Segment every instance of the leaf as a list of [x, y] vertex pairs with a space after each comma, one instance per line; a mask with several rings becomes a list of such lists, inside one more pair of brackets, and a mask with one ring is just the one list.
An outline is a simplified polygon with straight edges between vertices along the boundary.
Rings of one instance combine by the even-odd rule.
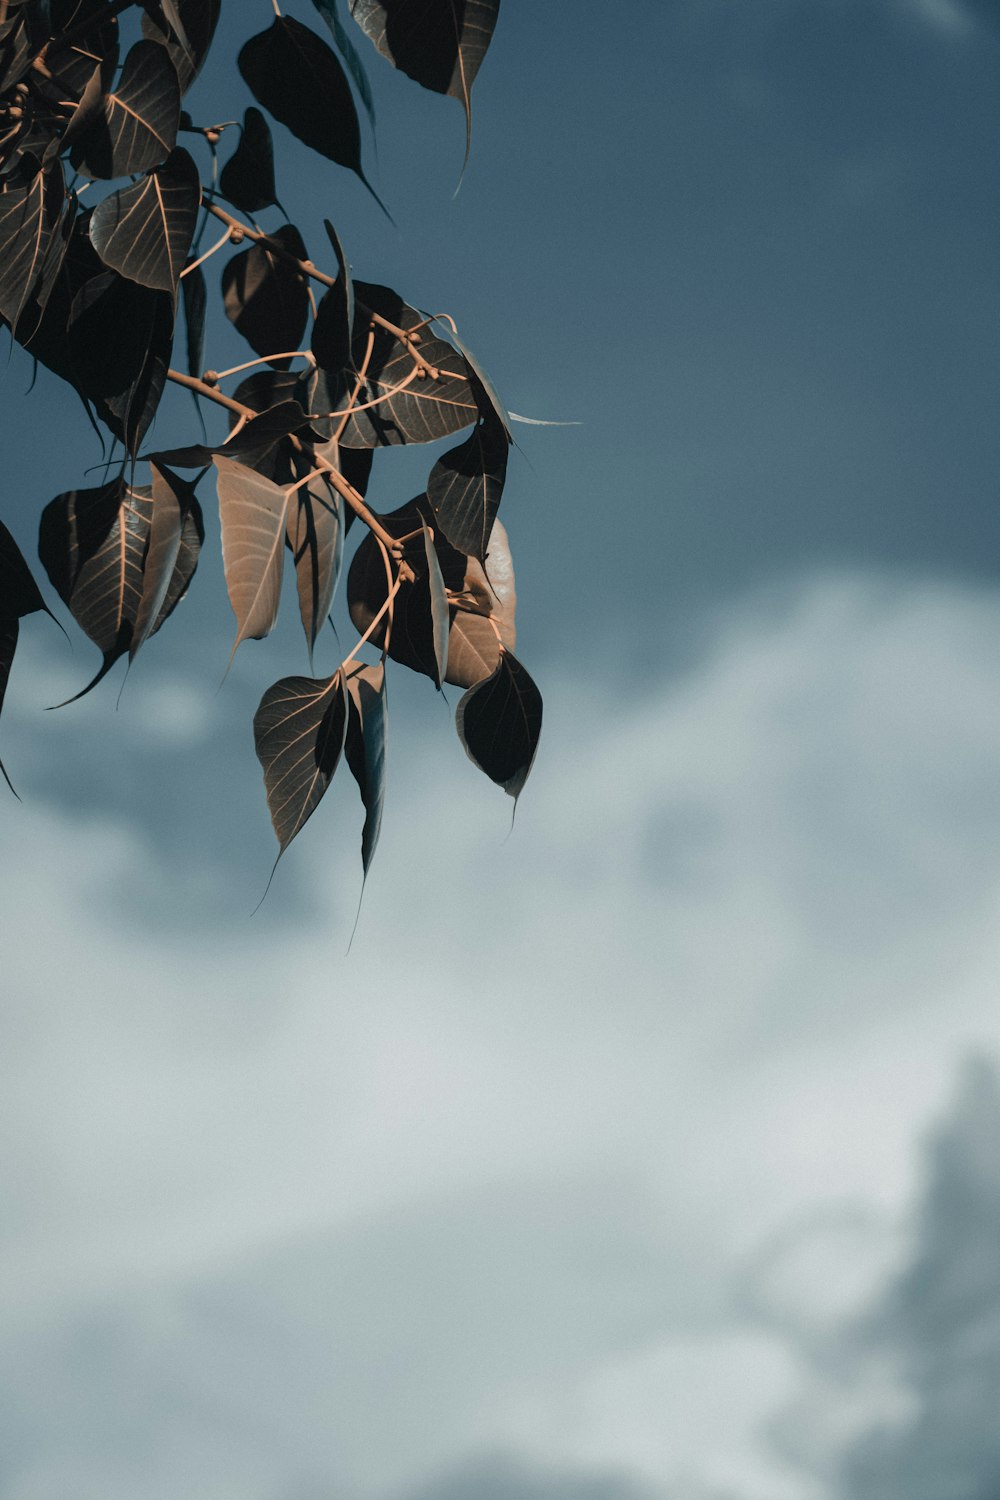
[[513, 441], [510, 425], [510, 415], [491, 380], [469, 348], [463, 341], [453, 327], [449, 327], [449, 335], [451, 340], [460, 351], [464, 359], [470, 384], [477, 395], [480, 414], [485, 416], [487, 406], [491, 407], [497, 418], [502, 425], [509, 441]]
[[489, 404], [485, 412], [467, 441], [440, 457], [428, 477], [427, 494], [437, 524], [455, 548], [483, 562], [505, 482], [509, 445], [506, 432]]
[[282, 578], [283, 552], [288, 493], [253, 470], [219, 454], [214, 459], [218, 474], [223, 562], [228, 594], [238, 624], [230, 661], [242, 640], [267, 636], [277, 620]]
[[192, 269], [187, 269], [180, 281], [185, 320], [186, 338], [186, 358], [187, 370], [190, 375], [199, 377], [204, 368], [205, 323], [207, 303], [207, 289], [205, 277], [201, 265], [194, 265]]
[[384, 208], [362, 171], [359, 122], [350, 88], [342, 68], [330, 47], [313, 31], [290, 16], [277, 16], [269, 29], [254, 36], [243, 46], [238, 57], [238, 68], [256, 100], [299, 139], [321, 155], [355, 172], [374, 198]]
[[155, 291], [106, 269], [85, 282], [72, 301], [66, 326], [74, 382], [82, 395], [94, 403], [101, 417], [134, 455], [154, 417], [163, 392], [173, 340], [174, 300], [168, 292]]
[[[433, 544], [448, 596], [450, 623], [445, 681], [465, 688], [492, 674], [498, 662], [501, 643], [510, 650], [516, 643], [515, 621], [516, 598], [512, 566], [505, 530], [497, 520], [491, 539], [486, 572], [477, 560], [461, 555], [438, 533]], [[388, 653], [392, 658], [438, 682], [438, 660], [435, 652], [429, 571], [422, 539], [417, 552], [407, 552], [407, 560], [417, 575], [414, 582], [403, 586], [395, 598]], [[377, 543], [370, 535], [363, 538], [352, 560], [347, 585], [349, 610], [356, 629], [363, 635], [388, 597], [385, 567]], [[422, 527], [430, 512], [425, 496], [421, 497], [380, 520], [393, 536], [403, 536]], [[370, 638], [378, 648], [385, 644], [385, 622], [381, 623]]]
[[150, 531], [143, 572], [143, 585], [129, 649], [130, 662], [145, 641], [156, 630], [178, 602], [194, 571], [204, 534], [201, 512], [193, 487], [167, 469], [153, 464], [152, 471]]
[[318, 476], [294, 492], [286, 524], [288, 542], [293, 554], [301, 618], [311, 656], [315, 641], [328, 615], [342, 566], [345, 529], [344, 522], [344, 502], [328, 482]]
[[463, 696], [456, 708], [456, 729], [469, 758], [497, 784], [516, 800], [524, 786], [536, 755], [542, 720], [542, 700], [538, 689], [526, 670], [508, 650], [502, 650], [496, 670], [487, 678], [471, 687]]
[[346, 759], [359, 788], [366, 813], [362, 836], [362, 854], [363, 872], [366, 877], [376, 849], [380, 831], [384, 801], [387, 722], [384, 666], [379, 665], [355, 667], [347, 676], [349, 710], [345, 746]]
[[91, 126], [73, 154], [73, 166], [90, 178], [111, 178], [135, 174], [164, 162], [175, 146], [180, 112], [180, 90], [176, 70], [165, 47], [154, 41], [141, 40], [132, 47], [126, 56], [117, 88], [104, 96], [101, 117]]
[[[104, 662], [96, 675], [77, 697], [90, 690], [132, 645], [144, 593], [144, 578], [154, 505], [150, 487], [133, 487], [121, 477], [104, 486], [68, 492], [56, 497], [42, 512], [38, 553], [53, 586], [81, 627], [102, 652]], [[196, 522], [193, 536], [189, 529], [187, 547], [179, 549], [163, 601], [144, 639], [157, 630], [186, 588], [195, 569], [200, 541]]]
[[42, 171], [25, 172], [19, 180], [5, 179], [0, 192], [0, 313], [12, 326], [16, 326], [40, 279], [53, 233], [61, 218], [65, 200], [65, 190], [61, 165], [56, 161]]
[[[472, 424], [479, 417], [476, 397], [468, 382], [461, 354], [423, 326], [418, 347], [420, 358], [439, 373], [436, 380], [427, 375], [413, 380], [414, 361], [409, 349], [395, 335], [375, 325], [373, 347], [355, 405], [368, 404], [368, 410], [351, 412], [339, 441], [343, 447], [375, 447], [434, 441]], [[318, 431], [332, 435], [354, 392], [354, 376], [318, 370], [310, 409], [320, 417], [313, 423]], [[355, 281], [357, 301], [404, 331], [427, 321], [388, 287]], [[356, 370], [364, 368], [369, 332], [368, 326], [356, 327], [352, 355]]]
[[440, 689], [446, 679], [449, 641], [450, 619], [447, 595], [441, 568], [430, 529], [424, 520], [422, 526], [427, 568], [427, 577], [432, 627], [432, 635], [436, 674], [436, 686]]
[[[19, 636], [19, 621], [17, 616], [0, 617], [0, 711], [2, 711], [3, 704]], [[10, 790], [17, 797], [17, 793], [1, 759], [0, 761], [0, 771]]]
[[0, 619], [16, 619], [38, 611], [50, 613], [19, 547], [7, 527], [0, 521]]
[[459, 99], [465, 112], [468, 136], [471, 120], [471, 88], [491, 40], [499, 9], [499, 0], [348, 0], [353, 18], [382, 54], [399, 69], [427, 89]]
[[369, 119], [373, 132], [376, 126], [374, 103], [370, 85], [364, 65], [349, 33], [341, 22], [335, 0], [312, 0], [315, 6], [329, 26], [337, 48], [346, 65]]
[[176, 148], [162, 165], [143, 180], [109, 195], [93, 211], [90, 230], [91, 241], [105, 265], [141, 285], [174, 293], [193, 238], [201, 198], [200, 177], [191, 156], [182, 148]]
[[266, 795], [272, 824], [279, 843], [279, 858], [307, 821], [322, 798], [337, 767], [344, 745], [348, 714], [343, 672], [339, 669], [328, 679], [289, 677], [274, 683], [262, 697], [253, 722], [256, 752], [263, 769]]
[[354, 290], [349, 265], [337, 233], [329, 220], [324, 220], [324, 225], [337, 259], [339, 272], [336, 284], [325, 293], [318, 307], [311, 338], [311, 348], [318, 364], [328, 370], [339, 371], [353, 366], [351, 351], [355, 310]]
[[[175, 19], [168, 13], [165, 17], [167, 27], [174, 31], [173, 37], [148, 12], [143, 16], [142, 29], [147, 37], [164, 42], [178, 75], [182, 94], [187, 92], [204, 63], [211, 45], [220, 13], [221, 0], [170, 0], [170, 9]], [[183, 30], [184, 40], [175, 40], [181, 35], [179, 27]]]
[[222, 169], [219, 185], [222, 194], [234, 205], [250, 216], [277, 203], [274, 169], [273, 142], [270, 129], [262, 113], [251, 105], [245, 112], [238, 146], [233, 155]]
[[[309, 314], [309, 298], [306, 278], [298, 269], [264, 245], [256, 243], [232, 257], [223, 270], [222, 287], [226, 314], [251, 347], [275, 368], [287, 369], [288, 358], [274, 359], [268, 357], [297, 351], [301, 344]], [[286, 223], [271, 236], [298, 259], [306, 259], [306, 248], [296, 227]]]
[[287, 400], [249, 419], [222, 444], [194, 444], [181, 448], [159, 451], [143, 455], [144, 459], [181, 468], [200, 468], [211, 464], [217, 455], [227, 460], [237, 459], [250, 466], [284, 437], [306, 425], [308, 421], [307, 415], [295, 400]]

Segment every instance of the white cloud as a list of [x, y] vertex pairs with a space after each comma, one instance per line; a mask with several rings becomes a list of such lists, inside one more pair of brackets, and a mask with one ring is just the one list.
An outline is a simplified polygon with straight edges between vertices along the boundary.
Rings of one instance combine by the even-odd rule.
[[[447, 730], [394, 738], [386, 832], [349, 960], [358, 828], [350, 785], [319, 811], [278, 877], [310, 886], [331, 918], [293, 924], [279, 908], [220, 932], [119, 902], [120, 890], [177, 879], [124, 824], [90, 827], [39, 807], [12, 808], [6, 820], [3, 1057], [0, 1385], [16, 1386], [26, 1358], [38, 1377], [7, 1424], [0, 1488], [14, 1500], [63, 1500], [65, 1465], [104, 1500], [135, 1492], [134, 1465], [155, 1462], [165, 1492], [283, 1500], [315, 1481], [346, 1495], [398, 1490], [477, 1451], [520, 1446], [535, 1463], [636, 1473], [646, 1484], [749, 1496], [805, 1495], [805, 1481], [768, 1443], [761, 1424], [788, 1401], [802, 1364], [776, 1320], [732, 1308], [744, 1266], [761, 1243], [830, 1206], [866, 1202], [889, 1227], [912, 1191], [914, 1137], [942, 1098], [955, 1056], [996, 1029], [1000, 715], [1000, 599], [948, 587], [833, 577], [808, 583], [791, 603], [732, 611], [703, 662], [685, 678], [617, 690], [586, 676], [549, 682], [544, 750], [507, 842], [508, 807], [470, 769]], [[828, 1322], [868, 1292], [881, 1252], [846, 1238], [860, 1268], [831, 1290]], [[771, 1305], [795, 1308], [795, 1257]], [[197, 878], [200, 829], [192, 819], [189, 862]], [[185, 735], [202, 734], [197, 708], [187, 710]]]

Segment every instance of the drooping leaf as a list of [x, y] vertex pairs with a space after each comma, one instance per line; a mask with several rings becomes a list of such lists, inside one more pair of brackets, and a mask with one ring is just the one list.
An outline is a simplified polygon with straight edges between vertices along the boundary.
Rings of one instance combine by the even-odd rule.
[[343, 752], [348, 716], [344, 674], [340, 669], [327, 679], [292, 677], [275, 682], [264, 694], [254, 718], [255, 750], [262, 766], [270, 816], [279, 844], [279, 857], [308, 820], [325, 793]]
[[366, 814], [362, 835], [362, 859], [364, 876], [368, 873], [379, 837], [384, 802], [387, 725], [384, 668], [381, 664], [351, 668], [347, 676], [349, 711], [344, 755], [359, 787]]
[[440, 689], [446, 679], [450, 628], [450, 616], [446, 589], [439, 560], [430, 529], [425, 519], [422, 525], [427, 571], [427, 578], [432, 628], [432, 636], [436, 673], [436, 686]]
[[375, 46], [392, 64], [427, 89], [457, 98], [464, 107], [468, 130], [471, 119], [471, 88], [491, 40], [496, 23], [500, 0], [349, 0], [351, 15]]
[[331, 48], [313, 31], [290, 16], [277, 16], [269, 29], [254, 36], [243, 47], [237, 60], [240, 72], [257, 101], [298, 138], [321, 155], [355, 172], [379, 203], [362, 169], [359, 122], [350, 88], [342, 68]]
[[205, 323], [207, 304], [207, 286], [201, 265], [194, 265], [192, 269], [187, 269], [181, 279], [181, 287], [185, 321], [186, 341], [186, 361], [188, 374], [199, 377], [204, 368]]
[[[0, 712], [3, 704], [19, 636], [19, 620], [17, 616], [0, 617]], [[2, 760], [0, 760], [0, 771], [10, 790], [16, 798], [17, 794]]]
[[437, 524], [451, 543], [460, 551], [484, 561], [505, 482], [509, 446], [507, 434], [490, 406], [486, 409], [469, 438], [462, 444], [444, 454], [435, 464], [428, 479], [427, 494]]
[[139, 182], [109, 195], [94, 208], [90, 228], [91, 241], [105, 265], [141, 285], [174, 293], [193, 238], [201, 198], [200, 179], [195, 163], [184, 148], [176, 148], [162, 165]]
[[204, 535], [203, 519], [193, 486], [165, 468], [153, 464], [152, 470], [150, 531], [143, 572], [143, 585], [129, 649], [130, 661], [134, 658], [141, 646], [171, 612], [187, 587], [194, 572]]
[[54, 140], [50, 149], [57, 153], [76, 145], [79, 139], [101, 118], [106, 95], [104, 85], [104, 70], [102, 62], [98, 61], [93, 68], [80, 98], [58, 141]]
[[[153, 512], [151, 487], [133, 487], [121, 477], [103, 486], [58, 495], [42, 512], [39, 537], [39, 556], [54, 587], [81, 627], [102, 652], [103, 662], [97, 674], [82, 692], [88, 692], [131, 647], [144, 593], [144, 576]], [[145, 639], [159, 627], [187, 586], [197, 562], [197, 546], [189, 544], [187, 548], [179, 549], [164, 598]]]
[[[221, 0], [170, 0], [170, 12], [164, 15], [165, 27], [147, 11], [141, 25], [146, 36], [165, 43], [178, 75], [182, 94], [187, 92], [201, 68], [210, 49], [220, 13]], [[180, 28], [183, 28], [184, 42], [180, 40]]]
[[[372, 351], [365, 366], [369, 333], [368, 321], [356, 317], [352, 356], [356, 370], [366, 372], [354, 405], [367, 407], [351, 413], [339, 441], [343, 447], [375, 447], [434, 441], [472, 424], [478, 417], [477, 399], [467, 380], [463, 357], [450, 345], [435, 336], [427, 326], [420, 329], [419, 358], [437, 373], [436, 379], [427, 374], [413, 378], [414, 360], [408, 346], [382, 326], [374, 326]], [[355, 376], [321, 369], [316, 374], [311, 410], [323, 416], [332, 412], [333, 419], [315, 421], [316, 430], [332, 435], [354, 392]], [[388, 287], [355, 281], [356, 300], [400, 329], [409, 330], [427, 321]]]
[[[266, 367], [244, 379], [233, 392], [235, 399], [261, 413], [278, 405], [284, 400], [293, 399], [301, 405], [308, 401], [308, 392], [301, 372], [296, 370], [281, 371]], [[243, 456], [241, 460], [265, 475], [275, 483], [289, 485], [305, 471], [298, 464], [298, 455], [289, 438], [284, 438], [253, 456]], [[307, 440], [312, 434], [300, 429], [300, 440]], [[231, 426], [237, 421], [236, 413], [230, 413]]]
[[173, 339], [174, 301], [169, 292], [155, 291], [112, 271], [103, 270], [83, 283], [74, 297], [67, 321], [68, 344], [74, 382], [82, 395], [94, 405], [115, 436], [121, 439], [130, 453], [136, 452], [154, 417], [165, 385]]
[[[222, 283], [225, 311], [240, 333], [260, 356], [284, 355], [299, 350], [309, 314], [309, 299], [306, 279], [297, 268], [262, 244], [255, 243], [232, 257], [223, 270]], [[290, 253], [300, 259], [306, 259], [306, 249], [298, 230], [290, 223], [277, 230], [272, 237]], [[269, 363], [278, 370], [287, 368], [288, 358], [269, 359]]]
[[[450, 621], [445, 681], [466, 688], [490, 675], [497, 665], [501, 643], [510, 650], [517, 640], [514, 620], [516, 605], [512, 565], [504, 527], [495, 521], [485, 570], [477, 560], [458, 553], [439, 532], [433, 543], [448, 598]], [[415, 581], [404, 585], [395, 597], [389, 645], [390, 657], [438, 682], [438, 662], [435, 650], [430, 580], [422, 539], [417, 541], [417, 550], [407, 552], [407, 560], [416, 575]], [[364, 634], [385, 602], [388, 590], [384, 564], [377, 544], [370, 534], [361, 541], [349, 569], [347, 587], [349, 611], [356, 630]], [[432, 518], [425, 496], [379, 519], [392, 536], [421, 532], [422, 524]], [[383, 648], [386, 632], [384, 619], [371, 636], [373, 644]]]
[[0, 314], [15, 327], [41, 279], [52, 235], [61, 219], [65, 201], [65, 190], [61, 165], [56, 159], [43, 170], [37, 170], [26, 164], [16, 178], [5, 179], [0, 186]]
[[345, 529], [343, 500], [328, 482], [318, 476], [296, 490], [292, 498], [286, 524], [288, 542], [293, 554], [301, 618], [311, 657], [315, 641], [328, 615], [342, 566]]
[[266, 637], [276, 622], [280, 598], [288, 492], [253, 470], [224, 456], [216, 456], [224, 570], [229, 597], [237, 622], [237, 633], [230, 658], [244, 639]]
[[176, 70], [165, 47], [154, 41], [141, 40], [131, 48], [124, 61], [121, 77], [114, 91], [104, 95], [101, 116], [91, 125], [73, 155], [74, 167], [90, 178], [111, 178], [136, 174], [165, 161], [175, 147], [180, 111], [180, 90]]
[[319, 365], [328, 371], [339, 371], [352, 368], [352, 344], [355, 306], [354, 289], [349, 266], [340, 239], [329, 220], [324, 220], [324, 225], [337, 259], [339, 272], [336, 284], [325, 293], [319, 304], [311, 338], [311, 349]]
[[251, 105], [245, 112], [239, 143], [233, 155], [222, 169], [219, 184], [222, 194], [234, 205], [251, 216], [277, 203], [274, 169], [273, 144], [270, 128], [261, 112]]
[[255, 466], [256, 461], [290, 433], [302, 428], [307, 424], [308, 418], [296, 401], [288, 399], [250, 419], [223, 442], [215, 445], [197, 444], [147, 454], [143, 456], [150, 461], [182, 468], [199, 468], [207, 466], [218, 456], [226, 460], [239, 460], [241, 465]]
[[487, 406], [491, 407], [497, 419], [503, 427], [509, 441], [513, 441], [510, 425], [510, 416], [493, 383], [472, 352], [453, 327], [449, 327], [450, 338], [463, 356], [469, 381], [477, 396], [481, 415], [485, 415]]
[[367, 114], [373, 131], [376, 125], [374, 103], [370, 85], [364, 65], [349, 33], [340, 20], [336, 0], [312, 0], [315, 6], [329, 26], [337, 48], [346, 66]]
[[507, 649], [501, 652], [496, 669], [489, 677], [472, 686], [463, 696], [456, 708], [456, 726], [463, 746], [474, 763], [516, 800], [530, 772], [537, 749], [542, 723], [542, 699], [537, 687], [525, 669]]
[[0, 521], [0, 619], [16, 619], [37, 611], [49, 612], [25, 559], [13, 537], [5, 525]]

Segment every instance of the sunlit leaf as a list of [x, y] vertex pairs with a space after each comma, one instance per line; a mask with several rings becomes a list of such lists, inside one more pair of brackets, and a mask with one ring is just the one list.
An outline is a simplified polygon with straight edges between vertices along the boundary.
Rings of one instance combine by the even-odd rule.
[[166, 160], [175, 145], [180, 111], [180, 90], [176, 70], [165, 47], [153, 41], [141, 40], [134, 45], [125, 58], [121, 77], [114, 91], [104, 95], [100, 117], [89, 128], [73, 155], [73, 166], [89, 178], [112, 178], [139, 173]]
[[456, 727], [464, 748], [474, 763], [516, 800], [526, 781], [536, 754], [542, 721], [542, 699], [537, 687], [525, 669], [509, 651], [503, 649], [495, 671], [486, 679], [472, 686], [463, 696], [456, 708]]
[[359, 788], [366, 812], [362, 835], [362, 855], [363, 871], [366, 877], [374, 855], [380, 831], [384, 803], [387, 730], [387, 717], [384, 666], [379, 664], [372, 666], [356, 666], [349, 670], [347, 677], [349, 709], [345, 746], [345, 756]]
[[200, 177], [191, 156], [182, 148], [176, 148], [164, 164], [139, 182], [109, 195], [94, 209], [89, 232], [93, 244], [105, 265], [144, 286], [174, 293], [193, 238], [201, 196]]
[[224, 569], [228, 593], [237, 622], [237, 633], [231, 656], [244, 639], [265, 637], [275, 626], [280, 599], [288, 493], [256, 471], [218, 454], [213, 460], [217, 468]]
[[237, 149], [222, 169], [219, 184], [220, 191], [233, 205], [252, 216], [277, 202], [274, 168], [273, 143], [270, 128], [261, 112], [252, 106], [246, 110]]
[[282, 854], [319, 804], [335, 771], [343, 750], [348, 718], [344, 674], [339, 670], [327, 679], [292, 677], [280, 680], [265, 692], [254, 719], [255, 748], [264, 772], [265, 789], [272, 822]]

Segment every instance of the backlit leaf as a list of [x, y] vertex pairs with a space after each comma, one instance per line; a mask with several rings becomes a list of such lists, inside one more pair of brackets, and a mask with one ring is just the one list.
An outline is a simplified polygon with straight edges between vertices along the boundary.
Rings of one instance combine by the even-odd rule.
[[359, 787], [365, 810], [365, 818], [362, 835], [362, 853], [363, 873], [367, 875], [375, 852], [380, 830], [384, 803], [387, 730], [387, 717], [384, 668], [381, 663], [373, 666], [356, 666], [349, 670], [347, 677], [349, 709], [344, 755]]
[[44, 170], [30, 170], [27, 166], [17, 179], [4, 179], [0, 191], [0, 314], [15, 326], [41, 278], [52, 235], [61, 219], [65, 200], [65, 191], [61, 166], [56, 160]]
[[159, 627], [178, 601], [193, 574], [204, 533], [201, 511], [193, 487], [167, 469], [152, 465], [151, 506], [150, 530], [143, 572], [143, 585], [129, 649], [130, 660], [134, 658], [143, 643]]
[[286, 523], [288, 542], [293, 554], [301, 619], [311, 655], [317, 637], [328, 615], [342, 566], [345, 529], [343, 500], [327, 481], [318, 476], [296, 490], [292, 497]]
[[144, 286], [174, 293], [193, 238], [201, 196], [199, 173], [191, 157], [183, 148], [175, 148], [165, 163], [139, 182], [109, 195], [94, 209], [89, 232], [93, 244], [105, 265]]
[[264, 637], [271, 631], [277, 618], [281, 588], [288, 493], [257, 472], [229, 458], [217, 455], [213, 460], [217, 468], [224, 572], [230, 600], [237, 622], [237, 633], [230, 660], [243, 639]]
[[427, 577], [432, 629], [432, 637], [436, 671], [436, 684], [439, 689], [446, 679], [449, 641], [450, 619], [446, 589], [439, 560], [430, 529], [424, 520], [422, 527], [427, 567]]
[[254, 719], [255, 748], [264, 772], [265, 789], [272, 823], [279, 842], [279, 857], [308, 820], [325, 793], [342, 755], [347, 725], [347, 700], [343, 673], [339, 670], [327, 679], [292, 677], [278, 681], [264, 693]]
[[464, 748], [474, 763], [516, 800], [525, 783], [534, 761], [542, 724], [542, 699], [537, 687], [525, 669], [509, 651], [503, 650], [495, 670], [489, 677], [473, 686], [464, 695], [456, 708], [456, 726]]
[[176, 70], [165, 47], [153, 41], [143, 40], [134, 45], [125, 58], [121, 77], [114, 91], [104, 96], [100, 117], [91, 125], [73, 155], [73, 166], [90, 178], [111, 178], [139, 173], [166, 160], [175, 145], [180, 111], [180, 90]]
[[457, 550], [484, 561], [505, 481], [509, 446], [507, 434], [492, 407], [488, 405], [468, 440], [441, 456], [428, 477], [427, 492], [437, 525]]

